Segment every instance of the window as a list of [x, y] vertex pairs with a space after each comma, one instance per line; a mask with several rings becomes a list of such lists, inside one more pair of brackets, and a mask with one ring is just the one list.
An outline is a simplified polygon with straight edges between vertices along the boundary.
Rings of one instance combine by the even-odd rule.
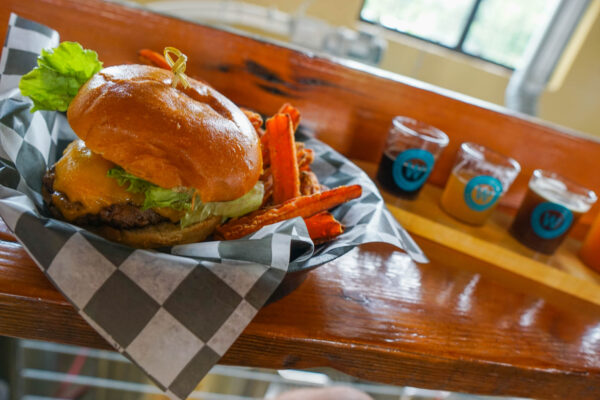
[[547, 23], [560, 0], [386, 0], [365, 0], [359, 17], [364, 21], [380, 25], [386, 28], [440, 45], [444, 47], [510, 68], [515, 68], [523, 55], [529, 40], [537, 28]]

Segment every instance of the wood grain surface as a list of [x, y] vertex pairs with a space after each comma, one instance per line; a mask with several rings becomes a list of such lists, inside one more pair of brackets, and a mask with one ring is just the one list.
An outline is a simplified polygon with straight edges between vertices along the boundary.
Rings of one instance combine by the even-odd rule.
[[[416, 265], [407, 256], [384, 245], [367, 245], [309, 273], [307, 279], [296, 291], [262, 309], [220, 362], [227, 364], [272, 368], [304, 368], [329, 366], [363, 379], [385, 383], [486, 394], [518, 395], [543, 399], [596, 399], [600, 390], [600, 308], [530, 283], [495, 275], [490, 265], [449, 250], [434, 242], [416, 238], [431, 259], [430, 265]], [[5, 335], [110, 349], [109, 345], [79, 316], [71, 305], [56, 291], [17, 243], [4, 240], [0, 242], [0, 334]]]
[[[600, 274], [586, 266], [577, 256], [581, 243], [573, 238], [567, 238], [552, 256], [536, 252], [523, 245], [508, 232], [513, 219], [508, 213], [495, 210], [484, 226], [473, 226], [460, 222], [441, 209], [440, 204], [442, 189], [426, 184], [419, 194], [418, 200], [407, 200], [396, 196], [384, 190], [380, 190], [390, 212], [410, 233], [440, 244], [459, 253], [467, 254], [473, 261], [479, 260], [488, 264], [489, 268], [500, 269], [510, 276], [517, 275], [534, 283], [546, 286], [600, 306]], [[374, 178], [377, 170], [376, 165], [363, 162], [356, 162], [370, 177]]]
[[[405, 255], [381, 245], [365, 246], [310, 273], [304, 283], [292, 294], [263, 308], [222, 360], [223, 363], [274, 368], [298, 368], [329, 366], [361, 378], [386, 383], [478, 393], [514, 395], [550, 399], [597, 399], [600, 392], [600, 308], [528, 281], [500, 275], [486, 263], [428, 240], [416, 238], [433, 262], [417, 266]], [[391, 74], [348, 68], [329, 60], [187, 22], [96, 0], [2, 0], [0, 10], [0, 37], [4, 36], [10, 11], [57, 29], [63, 40], [75, 40], [97, 51], [106, 65], [136, 61], [136, 51], [141, 48], [162, 49], [166, 44], [178, 47], [190, 57], [189, 74], [204, 79], [239, 104], [269, 115], [289, 100], [303, 113], [303, 124], [318, 137], [350, 157], [373, 162], [379, 158], [391, 118], [400, 113], [434, 124], [449, 134], [452, 142], [437, 164], [431, 179], [438, 187], [444, 184], [458, 146], [464, 140], [476, 141], [517, 158], [525, 169], [502, 205], [514, 209], [523, 193], [531, 170], [538, 167], [553, 169], [595, 189], [600, 189], [600, 175], [591, 167], [600, 153], [600, 144], [549, 126], [443, 94], [433, 88]], [[54, 289], [4, 227], [0, 224], [0, 334], [104, 348], [110, 348]]]

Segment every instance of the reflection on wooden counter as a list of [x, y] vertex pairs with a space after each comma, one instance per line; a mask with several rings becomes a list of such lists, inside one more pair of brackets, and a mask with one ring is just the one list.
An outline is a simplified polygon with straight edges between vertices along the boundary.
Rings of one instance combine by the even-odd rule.
[[[440, 200], [443, 191], [436, 187], [427, 184], [416, 200], [412, 201], [399, 198], [382, 189], [381, 192], [391, 212], [410, 233], [424, 238], [487, 263], [509, 274], [514, 274], [590, 302], [600, 305], [600, 275], [585, 266], [577, 256], [579, 242], [571, 238], [552, 256], [543, 255], [527, 248], [510, 235], [508, 231], [512, 217], [501, 211], [495, 211], [484, 226], [476, 227], [459, 222], [451, 217], [440, 208]], [[374, 177], [374, 165], [367, 163], [358, 163], [370, 176]]]

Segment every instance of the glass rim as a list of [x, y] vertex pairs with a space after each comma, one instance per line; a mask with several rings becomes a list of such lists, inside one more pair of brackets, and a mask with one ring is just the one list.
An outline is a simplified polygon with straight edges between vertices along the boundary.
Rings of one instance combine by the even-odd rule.
[[460, 146], [461, 151], [474, 159], [481, 160], [485, 160], [495, 165], [506, 168], [507, 167], [512, 169], [517, 175], [521, 170], [521, 165], [514, 159], [487, 147], [473, 142], [463, 142]]
[[[442, 147], [448, 146], [449, 138], [445, 132], [434, 126], [425, 122], [406, 116], [395, 116], [392, 120], [392, 127], [412, 136], [417, 137], [427, 142], [434, 143]], [[405, 124], [407, 122], [416, 125], [422, 125], [426, 130], [422, 132], [416, 130]]]
[[533, 179], [539, 179], [548, 178], [558, 180], [565, 184], [568, 192], [582, 197], [582, 199], [590, 205], [595, 203], [598, 199], [597, 195], [594, 191], [575, 182], [570, 179], [552, 171], [541, 169], [534, 170], [528, 184], [530, 184]]

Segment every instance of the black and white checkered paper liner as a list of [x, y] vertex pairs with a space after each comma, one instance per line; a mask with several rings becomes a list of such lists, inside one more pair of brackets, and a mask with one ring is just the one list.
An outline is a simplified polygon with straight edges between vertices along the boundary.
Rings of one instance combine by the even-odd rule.
[[427, 262], [426, 258], [410, 237], [388, 212], [373, 182], [357, 167], [326, 145], [314, 139], [305, 138], [306, 146], [313, 149], [316, 155], [312, 168], [322, 183], [330, 187], [359, 183], [363, 189], [362, 197], [338, 207], [332, 212], [347, 228], [346, 232], [332, 242], [315, 247], [310, 239], [304, 222], [299, 218], [268, 226], [246, 238], [227, 242], [207, 242], [171, 247], [167, 253], [135, 249], [110, 242], [81, 228], [49, 217], [41, 198], [41, 179], [47, 167], [54, 163], [68, 143], [75, 138], [64, 115], [57, 112], [30, 112], [31, 102], [21, 96], [17, 88], [20, 77], [34, 67], [41, 49], [56, 46], [60, 40], [56, 31], [13, 14], [10, 18], [9, 27], [0, 62], [0, 215], [44, 273], [76, 308], [83, 318], [120, 352], [142, 368], [159, 386], [173, 397], [185, 399], [202, 378], [227, 350], [278, 286], [286, 273], [311, 268], [335, 259], [361, 244], [371, 242], [385, 242], [405, 250], [416, 262]]

